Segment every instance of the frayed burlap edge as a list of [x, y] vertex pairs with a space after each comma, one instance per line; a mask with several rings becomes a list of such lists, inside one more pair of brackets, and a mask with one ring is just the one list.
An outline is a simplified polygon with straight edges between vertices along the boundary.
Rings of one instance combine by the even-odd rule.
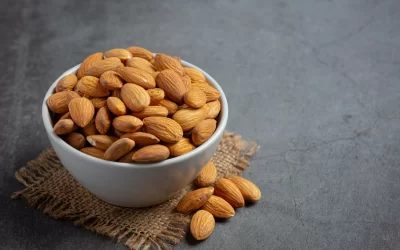
[[[40, 209], [44, 213], [56, 219], [65, 219], [72, 220], [76, 226], [82, 226], [91, 231], [101, 235], [107, 236], [119, 242], [125, 240], [124, 245], [131, 249], [141, 249], [146, 250], [154, 247], [161, 250], [166, 249], [172, 249], [173, 246], [179, 243], [186, 234], [185, 229], [189, 224], [191, 216], [172, 212], [169, 225], [155, 237], [147, 237], [141, 233], [127, 228], [114, 227], [109, 224], [109, 220], [100, 219], [88, 211], [77, 212], [75, 209], [70, 207], [68, 203], [32, 187], [39, 185], [58, 171], [63, 168], [54, 150], [50, 149], [41, 153], [38, 158], [27, 163], [27, 166], [20, 169], [15, 173], [16, 179], [25, 186], [24, 190], [16, 192], [12, 195], [11, 199], [24, 198], [30, 206]], [[240, 136], [229, 132], [224, 132], [223, 139], [229, 138], [234, 143], [233, 147], [239, 151], [239, 155], [236, 162], [231, 168], [224, 172], [218, 172], [218, 177], [222, 177], [232, 175], [238, 175], [249, 166], [248, 158], [254, 155], [259, 147], [255, 141], [242, 141]], [[181, 196], [193, 188], [190, 184], [188, 187], [183, 190]]]

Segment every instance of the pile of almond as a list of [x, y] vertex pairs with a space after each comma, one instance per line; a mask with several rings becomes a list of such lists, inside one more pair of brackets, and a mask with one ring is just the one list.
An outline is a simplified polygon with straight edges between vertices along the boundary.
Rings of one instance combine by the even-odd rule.
[[188, 153], [208, 140], [216, 130], [217, 120], [221, 107], [219, 100], [220, 94], [215, 88], [208, 83], [204, 75], [199, 70], [182, 66], [180, 58], [161, 54], [153, 56], [152, 52], [140, 47], [132, 47], [125, 49], [116, 48], [103, 53], [99, 52], [88, 56], [82, 63], [76, 74], [68, 74], [61, 78], [57, 84], [55, 91], [47, 100], [47, 104], [53, 115], [54, 121], [54, 132], [62, 137], [68, 144], [86, 154], [106, 160], [123, 162], [150, 163], [161, 161]]
[[217, 171], [215, 165], [210, 161], [200, 172], [195, 182], [199, 189], [189, 192], [181, 199], [176, 208], [178, 212], [186, 214], [195, 212], [192, 218], [190, 226], [190, 230], [194, 238], [198, 240], [203, 240], [209, 237], [215, 226], [215, 218], [229, 218], [235, 215], [235, 208], [239, 208], [244, 207], [246, 201], [247, 202], [253, 203], [257, 201], [261, 198], [261, 192], [257, 186], [249, 180], [236, 176], [232, 176], [228, 178], [219, 178], [216, 182]]

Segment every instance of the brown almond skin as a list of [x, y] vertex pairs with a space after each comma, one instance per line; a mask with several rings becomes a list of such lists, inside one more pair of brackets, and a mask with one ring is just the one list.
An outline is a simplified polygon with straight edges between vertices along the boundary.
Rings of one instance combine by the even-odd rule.
[[59, 120], [66, 119], [71, 119], [70, 113], [68, 112], [66, 113], [59, 118]]
[[110, 111], [114, 114], [118, 116], [127, 114], [126, 113], [126, 107], [125, 105], [119, 98], [115, 97], [108, 97], [107, 100], [107, 106]]
[[215, 119], [218, 115], [219, 114], [221, 109], [221, 105], [219, 101], [217, 100], [215, 101], [211, 101], [213, 102], [206, 103], [204, 107], [208, 110], [206, 115], [206, 119]]
[[183, 137], [181, 140], [175, 143], [166, 145], [168, 148], [170, 152], [171, 156], [175, 157], [183, 155], [187, 153], [188, 153], [196, 148], [190, 141], [188, 138]]
[[206, 104], [207, 98], [206, 94], [202, 91], [202, 90], [195, 89], [188, 91], [184, 96], [184, 103], [193, 108], [200, 108], [204, 106]]
[[93, 54], [92, 54], [85, 58], [77, 72], [77, 76], [79, 80], [80, 79], [84, 76], [86, 71], [93, 63], [103, 60], [103, 54], [102, 52], [98, 52]]
[[177, 111], [172, 117], [172, 119], [176, 121], [176, 122], [182, 126], [183, 131], [188, 131], [192, 129], [199, 123], [203, 120], [205, 119], [206, 114], [206, 110], [203, 108], [197, 109], [193, 109], [189, 108], [187, 109], [182, 109]]
[[103, 86], [100, 82], [99, 78], [92, 76], [84, 76], [84, 77], [80, 79], [76, 86], [77, 86], [77, 90], [81, 92], [86, 95], [93, 97], [104, 97], [109, 95], [109, 91], [105, 88]]
[[191, 220], [190, 226], [190, 230], [193, 237], [197, 240], [203, 240], [209, 237], [213, 231], [215, 227], [215, 220], [212, 214], [207, 211], [203, 210], [198, 210], [193, 216]]
[[184, 74], [181, 78], [184, 85], [186, 89], [186, 92], [190, 90], [191, 88], [191, 80], [189, 76], [185, 75]]
[[82, 148], [80, 151], [84, 153], [97, 158], [102, 159], [104, 158], [104, 153], [105, 153], [104, 151], [94, 147], [84, 147], [86, 148]]
[[86, 139], [92, 146], [100, 149], [105, 151], [106, 150], [116, 141], [120, 138], [118, 138], [113, 136], [103, 135], [94, 135], [86, 137]]
[[67, 91], [67, 103], [69, 104], [70, 101], [75, 98], [79, 98], [81, 97], [77, 92], [73, 91]]
[[167, 99], [162, 99], [164, 100], [159, 101], [157, 105], [164, 107], [168, 110], [168, 115], [172, 115], [176, 113], [179, 109], [178, 105], [175, 103]]
[[111, 70], [112, 71], [107, 71], [103, 73], [100, 77], [100, 82], [102, 86], [106, 89], [111, 90], [115, 90], [120, 89], [123, 85], [123, 81], [121, 76], [116, 72]]
[[182, 81], [181, 77], [174, 71], [170, 69], [167, 69], [162, 71], [158, 74], [156, 78], [156, 82], [158, 87], [164, 90], [165, 94], [166, 97], [176, 103], [179, 104], [183, 103], [183, 98], [186, 92], [186, 87]]
[[70, 133], [77, 129], [77, 128], [73, 120], [69, 119], [61, 119], [63, 120], [59, 120], [54, 126], [54, 132], [58, 135], [65, 135]]
[[161, 71], [169, 69], [174, 71], [178, 74], [180, 75], [184, 75], [185, 73], [183, 68], [180, 62], [172, 57], [165, 54], [159, 54], [161, 53], [155, 55], [154, 65], [157, 71]]
[[84, 148], [86, 142], [84, 137], [82, 134], [74, 132], [72, 132], [64, 138], [65, 142], [67, 143], [74, 148], [79, 150], [83, 148]]
[[183, 135], [183, 132], [181, 126], [175, 121], [169, 118], [165, 117], [147, 117], [143, 119], [144, 129], [146, 132], [154, 135], [159, 139], [162, 141], [169, 143], [173, 143], [177, 142], [182, 139]]
[[193, 88], [191, 89], [196, 89], [201, 90], [205, 93], [207, 98], [207, 102], [218, 100], [220, 96], [220, 94], [217, 89], [216, 89], [207, 83], [203, 82], [192, 82], [191, 87]]
[[115, 57], [119, 58], [122, 62], [126, 62], [128, 59], [132, 58], [132, 55], [128, 50], [120, 48], [116, 48], [109, 50], [105, 52], [104, 51], [104, 56], [107, 58], [111, 57]]
[[157, 145], [151, 145], [143, 147], [134, 153], [132, 157], [133, 162], [142, 163], [154, 163], [162, 161], [168, 159], [169, 155], [169, 151], [167, 147], [163, 145], [155, 144]]
[[190, 78], [192, 82], [206, 82], [206, 79], [203, 73], [198, 70], [194, 68], [184, 67], [185, 72]]
[[85, 137], [92, 135], [98, 134], [98, 132], [96, 128], [95, 121], [95, 119], [92, 119], [86, 126], [82, 128], [82, 132]]
[[95, 108], [99, 109], [106, 106], [107, 104], [107, 98], [103, 97], [98, 97], [94, 98], [90, 99], [90, 100]]
[[148, 89], [155, 88], [156, 84], [154, 78], [148, 73], [147, 72], [137, 68], [128, 67], [124, 67], [116, 70], [126, 83], [132, 83], [140, 86], [144, 88], [144, 89]]
[[186, 214], [194, 211], [205, 205], [208, 200], [214, 192], [214, 188], [212, 187], [204, 187], [206, 188], [202, 188], [186, 193], [184, 197], [178, 203], [176, 208], [178, 212]]
[[216, 179], [217, 174], [217, 170], [215, 166], [212, 162], [208, 162], [203, 168], [200, 172], [195, 181], [196, 185], [199, 187], [203, 187], [212, 186], [214, 183]]
[[144, 59], [148, 61], [151, 61], [153, 59], [153, 55], [151, 51], [148, 50], [141, 47], [133, 46], [126, 49], [127, 50], [131, 53], [133, 57], [139, 57]]
[[64, 91], [56, 93], [55, 93], [49, 96], [46, 102], [48, 107], [52, 112], [57, 113], [64, 113], [68, 112], [68, 101], [67, 99], [68, 91]]
[[134, 150], [130, 152], [124, 156], [120, 159], [119, 158], [119, 162], [126, 163], [134, 163], [134, 161], [132, 159], [133, 154], [137, 151], [135, 150]]
[[237, 186], [243, 196], [245, 201], [250, 202], [255, 202], [261, 199], [261, 192], [257, 186], [252, 182], [244, 178], [237, 176], [233, 176], [228, 178], [231, 181]]
[[127, 134], [123, 132], [116, 129], [112, 127], [112, 134], [116, 136], [117, 137], [121, 138], [123, 136], [121, 135]]
[[127, 115], [121, 115], [123, 116], [119, 116], [113, 119], [112, 124], [114, 128], [120, 131], [125, 132], [135, 132], [139, 130], [143, 125], [143, 122], [139, 119], [133, 116]]
[[140, 69], [150, 74], [152, 74], [156, 72], [155, 68], [150, 62], [145, 59], [138, 57], [133, 57], [128, 60], [127, 59], [126, 65], [127, 67], [131, 67]]
[[85, 75], [88, 76], [100, 77], [104, 72], [111, 70], [115, 70], [119, 68], [124, 67], [124, 65], [119, 58], [114, 57], [110, 57], [100, 61], [95, 62], [89, 66], [87, 70], [85, 71]]
[[121, 138], [128, 138], [134, 140], [136, 145], [141, 147], [156, 144], [158, 144], [160, 141], [157, 137], [151, 134], [143, 132], [136, 132], [132, 133], [126, 133], [121, 136]]
[[226, 201], [220, 197], [213, 195], [212, 195], [207, 202], [201, 209], [205, 210], [211, 213], [214, 217], [219, 218], [230, 218], [234, 216], [235, 212], [234, 208]]
[[221, 178], [216, 181], [215, 186], [214, 185], [215, 189], [214, 195], [218, 196], [222, 198], [228, 202], [231, 206], [235, 208], [239, 208], [243, 207], [245, 203], [242, 195], [240, 191], [236, 185], [231, 181], [225, 178]]
[[123, 139], [119, 139], [112, 144], [105, 152], [104, 155], [104, 159], [107, 160], [111, 161], [115, 161], [119, 159], [130, 152], [133, 148], [135, 146], [135, 142], [133, 140], [126, 138], [121, 138]]
[[78, 79], [76, 75], [74, 74], [68, 74], [61, 78], [57, 83], [56, 88], [56, 92], [59, 92], [67, 90], [73, 90], [78, 81]]
[[68, 106], [69, 107], [69, 111], [73, 121], [80, 127], [85, 127], [92, 119], [94, 115], [94, 107], [91, 101], [86, 98], [82, 97], [80, 98], [75, 98], [71, 100]]
[[145, 107], [149, 106], [150, 102], [150, 97], [149, 95], [144, 88], [135, 84], [127, 83], [121, 89], [121, 96], [122, 100], [126, 106], [128, 108], [134, 112], [138, 112], [142, 111]]
[[159, 106], [147, 106], [149, 107], [145, 107], [141, 112], [133, 112], [132, 115], [140, 119], [142, 119], [146, 117], [155, 116], [167, 117], [168, 115], [168, 111], [165, 107]]
[[191, 136], [193, 143], [196, 147], [201, 145], [209, 139], [214, 133], [215, 132], [217, 123], [215, 119], [207, 119], [202, 121], [195, 126], [192, 131]]
[[152, 88], [154, 89], [150, 89], [146, 90], [150, 97], [150, 104], [156, 104], [163, 99], [164, 99], [165, 95], [165, 93], [162, 89], [158, 88]]

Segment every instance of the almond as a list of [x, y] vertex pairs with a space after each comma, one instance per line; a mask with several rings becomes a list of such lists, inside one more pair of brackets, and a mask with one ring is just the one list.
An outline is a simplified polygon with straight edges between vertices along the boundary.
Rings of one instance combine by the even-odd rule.
[[158, 116], [167, 117], [168, 115], [168, 111], [165, 107], [159, 106], [147, 106], [149, 107], [145, 107], [141, 112], [133, 112], [132, 115], [140, 119], [142, 119], [146, 117], [154, 116]]
[[199, 187], [205, 187], [213, 185], [216, 179], [217, 174], [217, 170], [215, 166], [212, 162], [208, 162], [203, 168], [200, 172], [195, 181], [196, 185]]
[[109, 95], [109, 91], [105, 88], [103, 86], [100, 82], [99, 78], [91, 76], [83, 76], [85, 77], [81, 78], [77, 84], [77, 90], [89, 96], [94, 97], [104, 97]]
[[127, 67], [123, 67], [125, 68], [121, 68], [117, 69], [117, 71], [126, 82], [135, 84], [140, 86], [144, 88], [144, 89], [148, 89], [155, 88], [156, 84], [154, 78], [148, 73], [147, 72], [137, 68]]
[[118, 130], [124, 132], [135, 132], [139, 130], [142, 127], [143, 123], [141, 120], [133, 116], [129, 115], [123, 115], [115, 118], [114, 119], [112, 123], [113, 127]]
[[68, 112], [66, 113], [59, 118], [59, 120], [66, 119], [71, 119], [70, 113]]
[[154, 62], [154, 65], [157, 71], [161, 71], [169, 69], [174, 71], [179, 75], [184, 75], [185, 72], [180, 62], [172, 57], [165, 54], [156, 54]]
[[124, 62], [133, 57], [132, 56], [132, 55], [128, 50], [120, 48], [115, 48], [108, 51], [104, 52], [104, 55], [106, 58], [115, 57], [119, 58], [122, 62]]
[[186, 73], [190, 78], [192, 82], [206, 82], [206, 79], [203, 73], [197, 69], [194, 68], [184, 67], [184, 70]]
[[215, 100], [219, 99], [220, 95], [220, 93], [213, 87], [207, 83], [205, 82], [192, 82], [192, 86], [191, 84], [192, 89], [196, 89], [201, 90], [206, 94], [207, 98], [207, 102], [215, 101]]
[[95, 127], [98, 132], [102, 135], [103, 135], [107, 134], [110, 128], [111, 124], [111, 118], [109, 113], [107, 107], [104, 107], [100, 108], [96, 115], [95, 120]]
[[119, 158], [119, 162], [126, 163], [134, 163], [134, 161], [132, 159], [133, 154], [137, 151], [135, 150], [134, 150], [130, 152], [124, 156], [120, 159]]
[[217, 124], [216, 120], [212, 119], [207, 119], [200, 122], [193, 128], [191, 136], [194, 145], [199, 146], [201, 145], [209, 139], [214, 133], [216, 129], [216, 124]]
[[205, 205], [208, 200], [214, 192], [214, 188], [212, 187], [204, 187], [206, 188], [202, 188], [186, 193], [184, 197], [178, 203], [176, 208], [178, 212], [186, 214], [186, 213], [190, 213], [198, 209], [204, 205]]
[[197, 109], [193, 109], [189, 108], [187, 109], [182, 109], [177, 111], [172, 117], [172, 119], [176, 121], [176, 122], [182, 126], [183, 131], [188, 131], [192, 129], [200, 122], [205, 119], [205, 114], [206, 116], [205, 109], [203, 108]]
[[213, 231], [215, 226], [215, 220], [212, 214], [207, 211], [203, 210], [198, 210], [193, 216], [191, 220], [190, 226], [190, 230], [193, 237], [197, 240], [203, 240], [209, 237]]
[[168, 115], [172, 115], [176, 113], [177, 112], [179, 108], [177, 104], [167, 99], [163, 99], [158, 102], [158, 105], [164, 107], [168, 110]]
[[90, 100], [95, 108], [99, 109], [106, 106], [107, 104], [107, 98], [101, 97], [97, 97], [90, 99]]
[[114, 161], [119, 159], [130, 152], [133, 148], [135, 146], [135, 142], [133, 140], [126, 138], [121, 138], [123, 139], [119, 139], [112, 144], [105, 152], [104, 155], [104, 159], [107, 160]]
[[61, 92], [55, 93], [49, 96], [46, 102], [48, 107], [52, 112], [57, 113], [64, 113], [68, 112], [68, 103], [67, 96], [69, 91], [65, 91]]
[[102, 150], [107, 150], [114, 142], [118, 140], [118, 138], [113, 136], [103, 135], [94, 135], [86, 137], [86, 140], [93, 146]]
[[189, 91], [191, 88], [191, 80], [189, 76], [187, 75], [185, 75], [181, 77], [182, 81], [186, 88], [186, 91]]
[[126, 64], [127, 67], [131, 67], [140, 69], [150, 74], [152, 74], [156, 72], [155, 68], [148, 60], [138, 57], [133, 57], [127, 61]]
[[126, 107], [125, 105], [119, 98], [115, 97], [108, 97], [107, 100], [107, 106], [110, 111], [114, 114], [118, 116], [127, 114], [126, 113]]
[[196, 147], [192, 144], [188, 138], [184, 138], [184, 136], [181, 140], [175, 143], [165, 145], [168, 147], [171, 156], [175, 157], [183, 155], [195, 149]]
[[63, 120], [59, 120], [54, 126], [54, 132], [58, 135], [65, 135], [70, 133], [77, 129], [77, 127], [74, 122], [73, 120], [69, 119], [61, 119]]
[[116, 97], [122, 100], [121, 94], [121, 90], [119, 89], [117, 90], [113, 90], [111, 94], [112, 97]]
[[104, 153], [105, 153], [104, 151], [94, 147], [84, 147], [86, 148], [82, 148], [80, 151], [91, 156], [102, 159], [104, 158]]
[[104, 72], [111, 70], [115, 70], [118, 68], [124, 67], [124, 66], [120, 59], [115, 57], [111, 57], [100, 61], [95, 62], [85, 71], [85, 75], [88, 76], [100, 77]]
[[82, 132], [86, 137], [88, 136], [97, 134], [98, 132], [95, 125], [95, 119], [92, 119], [89, 123], [89, 124], [82, 128]]
[[184, 96], [184, 103], [193, 108], [200, 108], [206, 104], [207, 98], [206, 94], [201, 90], [195, 89], [188, 91]]
[[86, 71], [92, 64], [96, 62], [104, 60], [103, 59], [103, 54], [102, 52], [98, 52], [88, 56], [82, 63], [80, 67], [77, 72], [77, 76], [79, 80], [80, 79], [84, 76]]
[[181, 78], [175, 71], [168, 69], [169, 70], [164, 70], [159, 73], [156, 78], [157, 86], [162, 89], [164, 90], [166, 97], [167, 97], [171, 100], [179, 104], [183, 102], [183, 97], [186, 92], [186, 87], [183, 83]]
[[183, 136], [183, 132], [181, 126], [175, 121], [169, 118], [165, 117], [147, 117], [143, 119], [144, 128], [145, 132], [155, 135], [156, 137], [162, 141], [169, 143], [173, 143], [177, 142], [182, 139]]
[[221, 105], [219, 101], [217, 100], [205, 104], [206, 109], [208, 110], [206, 115], [206, 119], [213, 119], [217, 117], [220, 112], [221, 108]]
[[131, 53], [133, 57], [139, 57], [145, 59], [149, 61], [153, 59], [153, 55], [152, 52], [146, 49], [140, 47], [136, 47], [134, 46], [126, 49], [127, 50]]
[[214, 217], [219, 218], [230, 218], [234, 216], [235, 212], [234, 208], [226, 201], [218, 196], [212, 195], [207, 202], [201, 209], [210, 212]]
[[214, 195], [218, 196], [222, 198], [235, 208], [240, 208], [244, 206], [244, 199], [240, 191], [236, 185], [231, 181], [225, 178], [221, 178], [216, 181], [214, 188], [215, 186], [215, 191]]
[[121, 89], [121, 97], [125, 105], [131, 110], [135, 112], [139, 112], [141, 111], [150, 104], [150, 97], [149, 95], [144, 88], [135, 84], [127, 83]]
[[111, 90], [116, 90], [121, 88], [123, 84], [123, 81], [121, 75], [120, 76], [117, 72], [113, 71], [110, 70], [103, 73], [100, 77], [100, 82], [102, 86], [106, 89]]
[[259, 200], [261, 197], [261, 192], [257, 186], [252, 182], [244, 178], [236, 176], [234, 176], [227, 178], [231, 181], [237, 186], [243, 196], [245, 201], [251, 202], [255, 202]]
[[71, 100], [68, 106], [69, 107], [69, 111], [73, 121], [79, 126], [81, 127], [85, 127], [92, 119], [94, 115], [94, 107], [91, 101], [86, 98], [82, 97], [80, 98], [75, 98]]
[[82, 134], [74, 132], [73, 132], [69, 134], [64, 139], [66, 143], [67, 143], [74, 148], [79, 150], [83, 148], [85, 146], [85, 142], [86, 142], [84, 137]]
[[78, 79], [76, 75], [74, 74], [68, 74], [61, 78], [57, 83], [56, 88], [56, 92], [59, 92], [67, 90], [73, 90], [78, 81]]
[[153, 73], [150, 73], [155, 80], [157, 76], [157, 75], [161, 72], [157, 71]]
[[70, 101], [75, 98], [79, 98], [81, 97], [77, 92], [73, 91], [67, 91], [67, 103], [69, 104]]
[[112, 128], [112, 134], [116, 135], [115, 136], [120, 138], [121, 137], [125, 134], [125, 133], [114, 128]]
[[146, 90], [150, 97], [150, 104], [158, 104], [158, 102], [165, 98], [165, 93], [162, 89], [158, 88], [152, 88], [154, 89], [150, 89]]
[[155, 144], [159, 143], [160, 141], [157, 137], [151, 134], [143, 132], [136, 132], [132, 133], [126, 133], [121, 136], [121, 138], [128, 138], [134, 140], [136, 145], [141, 147]]
[[159, 144], [155, 145], [151, 145], [143, 147], [134, 153], [132, 157], [133, 162], [142, 163], [152, 163], [159, 162], [165, 160], [169, 157], [169, 151], [167, 147], [163, 145], [157, 145]]

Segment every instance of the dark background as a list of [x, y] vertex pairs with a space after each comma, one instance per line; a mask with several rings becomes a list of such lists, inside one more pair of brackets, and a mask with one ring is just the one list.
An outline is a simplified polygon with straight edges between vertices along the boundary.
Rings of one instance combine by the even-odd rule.
[[211, 237], [202, 243], [194, 244], [186, 239], [175, 249], [399, 249], [400, 243], [400, 119], [400, 0], [304, 0], [300, 1], [278, 0], [239, 1], [235, 0], [200, 1], [113, 1], [79, 0], [66, 1], [2, 0], [0, 4], [0, 59], [0, 153], [0, 249], [126, 249], [122, 245], [74, 226], [71, 222], [54, 220], [27, 206], [24, 200], [10, 200], [11, 194], [23, 187], [12, 177], [15, 171], [50, 146], [41, 121], [42, 98], [52, 82], [66, 70], [79, 63], [89, 54], [117, 47], [141, 46], [151, 50], [179, 56], [205, 70], [219, 82], [227, 95], [230, 107], [228, 130], [241, 134], [246, 139], [256, 139], [262, 147], [244, 175], [258, 184], [263, 193], [263, 198], [257, 205], [237, 211], [235, 217], [225, 223], [218, 223]]

